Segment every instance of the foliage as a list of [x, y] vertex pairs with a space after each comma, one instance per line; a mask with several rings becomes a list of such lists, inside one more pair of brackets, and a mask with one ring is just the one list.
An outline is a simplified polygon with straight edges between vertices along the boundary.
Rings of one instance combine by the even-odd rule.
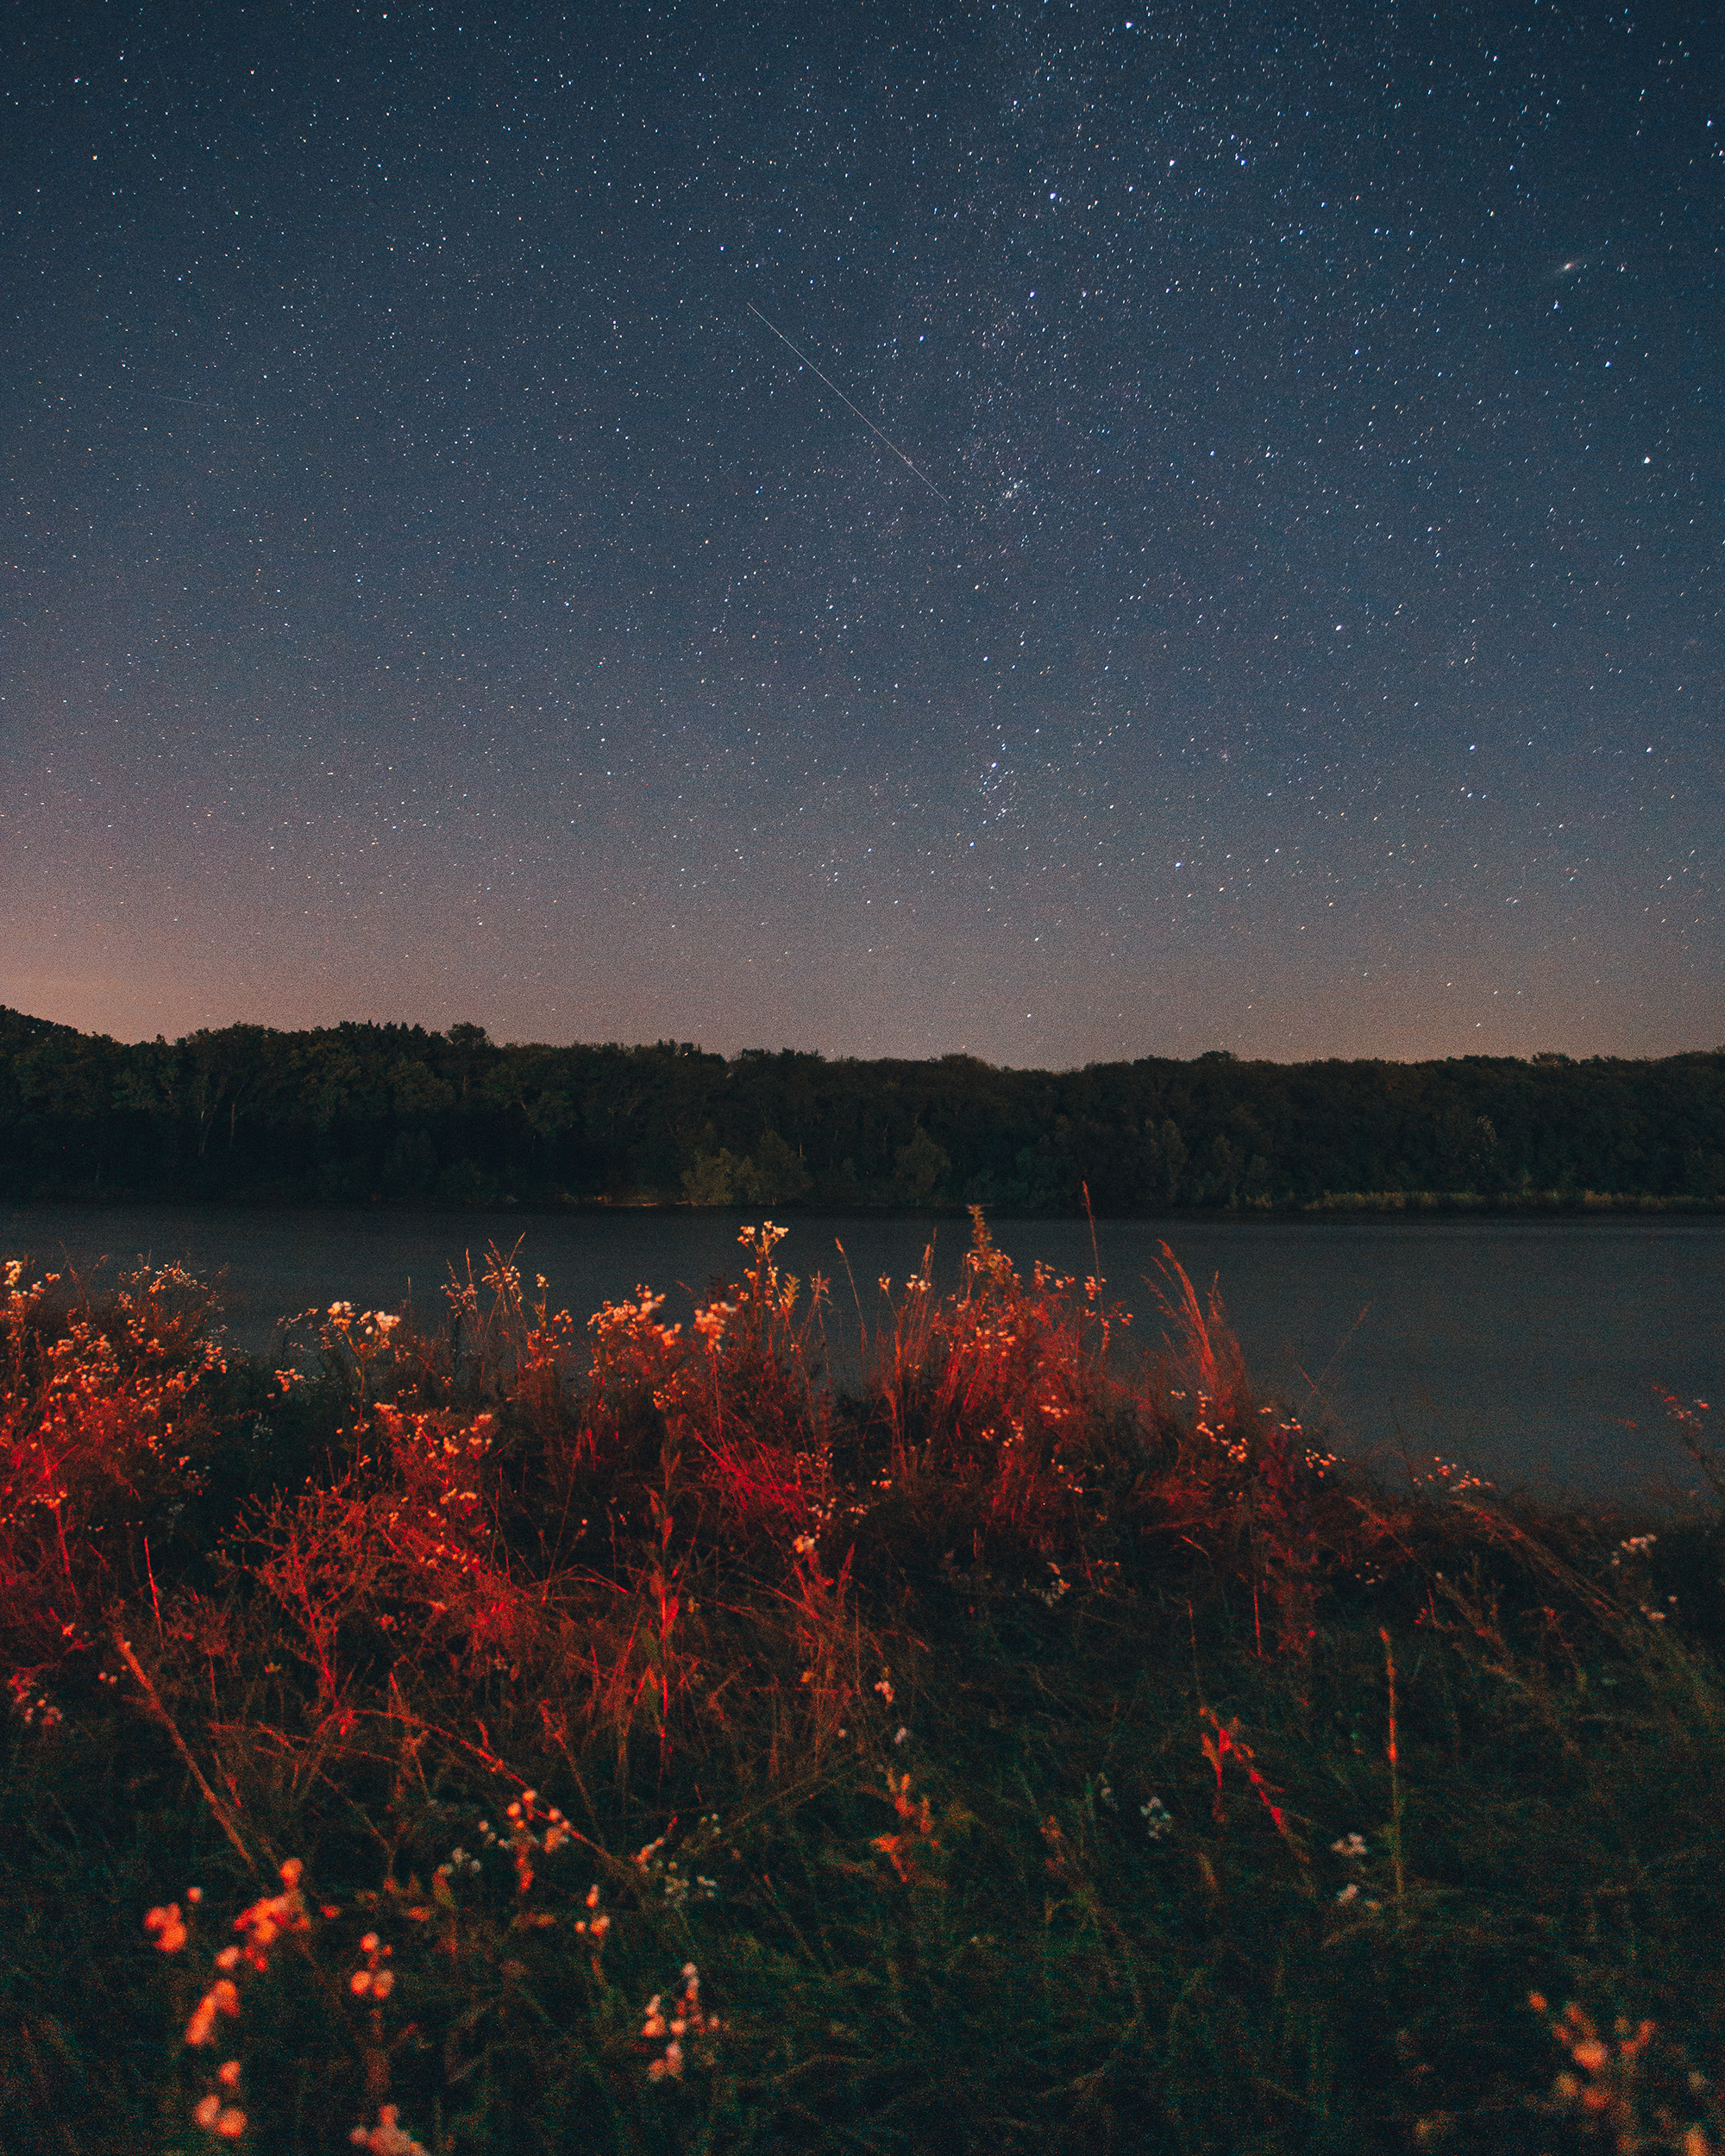
[[1153, 1058], [1059, 1073], [999, 1070], [963, 1055], [926, 1062], [825, 1061], [817, 1055], [747, 1051], [729, 1061], [684, 1043], [649, 1047], [494, 1045], [480, 1028], [351, 1025], [293, 1034], [244, 1025], [129, 1047], [0, 1010], [0, 1196], [162, 1195], [269, 1201], [483, 1206], [650, 1202], [787, 1207], [984, 1206], [1023, 1213], [1097, 1212], [1128, 1215], [1183, 1207], [1427, 1211], [1485, 1205], [1540, 1209], [1625, 1201], [1709, 1206], [1725, 1200], [1725, 1050], [1653, 1060], [1465, 1057], [1440, 1062], [1274, 1064], [1210, 1054], [1187, 1062]]
[[136, 1593], [154, 1577], [151, 1550], [172, 1573], [176, 1526], [188, 1503], [204, 1493], [215, 1432], [211, 1380], [226, 1373], [220, 1350], [210, 1332], [211, 1298], [178, 1267], [144, 1268], [122, 1277], [110, 1297], [94, 1304], [58, 1274], [26, 1283], [23, 1261], [8, 1260], [0, 1272], [0, 1646], [21, 1666], [88, 1650], [105, 1604]]
[[[881, 1281], [860, 1388], [841, 1395], [822, 1368], [823, 1283], [785, 1273], [773, 1224], [744, 1230], [742, 1269], [678, 1327], [648, 1288], [580, 1325], [495, 1250], [435, 1333], [340, 1301], [300, 1317], [279, 1371], [222, 1369], [205, 1300], [178, 1275], [144, 1275], [107, 1300], [15, 1271], [6, 1411], [14, 1463], [48, 1441], [59, 1469], [9, 1510], [7, 1641], [17, 1670], [2, 1756], [0, 2143], [34, 2150], [683, 2151], [1472, 2150], [1725, 2147], [1714, 1792], [1725, 1759], [1717, 1528], [1545, 1512], [1444, 1471], [1393, 1493], [1340, 1462], [1251, 1386], [1223, 1319], [1170, 1263], [1163, 1339], [1134, 1344], [1098, 1281], [1015, 1273], [978, 1217], [960, 1287]], [[1717, 1473], [1712, 1407], [1678, 1402], [1678, 1440]]]

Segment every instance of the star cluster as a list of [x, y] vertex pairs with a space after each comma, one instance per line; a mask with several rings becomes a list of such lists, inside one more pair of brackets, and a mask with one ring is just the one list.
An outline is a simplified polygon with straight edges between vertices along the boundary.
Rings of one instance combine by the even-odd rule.
[[1700, 11], [1524, 1], [1511, 9], [1308, 5], [868, 7], [308, 5], [37, 10], [3, 91], [6, 473], [0, 510], [0, 1001], [127, 1037], [230, 1022], [477, 1018], [500, 1038], [690, 1040], [1065, 1066], [1121, 1056], [1661, 1052], [1725, 1037], [1720, 872], [1725, 106]]

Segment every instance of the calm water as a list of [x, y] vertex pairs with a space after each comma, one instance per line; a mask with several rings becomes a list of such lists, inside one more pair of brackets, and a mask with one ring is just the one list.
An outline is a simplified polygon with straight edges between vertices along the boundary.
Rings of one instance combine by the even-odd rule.
[[[1364, 1224], [1101, 1222], [1096, 1233], [1110, 1294], [1137, 1313], [1134, 1332], [1154, 1341], [1161, 1328], [1151, 1276], [1164, 1236], [1200, 1289], [1216, 1278], [1256, 1381], [1277, 1390], [1346, 1454], [1442, 1456], [1498, 1481], [1583, 1493], [1670, 1497], [1693, 1489], [1699, 1478], [1669, 1438], [1653, 1388], [1716, 1401], [1725, 1388], [1725, 1221], [1640, 1221]], [[668, 1294], [667, 1317], [687, 1314], [687, 1294], [737, 1269], [739, 1215], [633, 1212], [518, 1220], [468, 1214], [240, 1213], [190, 1208], [0, 1207], [0, 1254], [28, 1254], [41, 1266], [177, 1260], [222, 1287], [230, 1340], [262, 1352], [279, 1316], [341, 1298], [364, 1308], [435, 1304], [450, 1270], [520, 1235], [523, 1271], [544, 1273], [556, 1302], [582, 1314], [645, 1283]], [[919, 1265], [930, 1225], [902, 1219], [797, 1218], [779, 1256], [787, 1270], [831, 1276], [836, 1319], [855, 1310], [835, 1239], [841, 1239], [870, 1313], [879, 1274], [900, 1282]], [[1082, 1276], [1094, 1269], [1088, 1228], [1081, 1222], [999, 1222], [995, 1237], [1026, 1271], [1036, 1257]], [[936, 1279], [950, 1283], [968, 1236], [964, 1224], [947, 1222], [936, 1236]]]

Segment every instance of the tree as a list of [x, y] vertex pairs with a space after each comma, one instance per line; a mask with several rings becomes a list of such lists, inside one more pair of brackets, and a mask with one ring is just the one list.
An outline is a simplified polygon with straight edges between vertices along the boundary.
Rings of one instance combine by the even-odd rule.
[[774, 1130], [766, 1131], [752, 1155], [739, 1163], [735, 1178], [737, 1194], [751, 1203], [768, 1206], [796, 1204], [808, 1194], [813, 1182], [800, 1155]]
[[950, 1171], [951, 1163], [947, 1152], [919, 1125], [909, 1141], [894, 1153], [895, 1169], [892, 1187], [894, 1196], [901, 1202], [916, 1206], [931, 1203]]
[[722, 1149], [716, 1154], [699, 1153], [692, 1164], [682, 1172], [681, 1187], [686, 1202], [696, 1206], [722, 1206], [732, 1203], [735, 1199], [738, 1164], [728, 1150]]

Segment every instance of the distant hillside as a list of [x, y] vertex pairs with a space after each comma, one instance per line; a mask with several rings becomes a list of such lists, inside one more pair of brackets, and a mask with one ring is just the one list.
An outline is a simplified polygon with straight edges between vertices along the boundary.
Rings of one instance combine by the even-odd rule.
[[740, 1203], [776, 1208], [983, 1205], [1009, 1213], [1082, 1211], [1085, 1185], [1098, 1213], [1358, 1205], [1580, 1204], [1588, 1193], [1673, 1204], [1725, 1203], [1725, 1049], [1654, 1060], [1468, 1057], [1423, 1063], [1246, 1062], [1217, 1051], [1187, 1062], [1154, 1057], [1060, 1073], [997, 1069], [965, 1055], [925, 1062], [825, 1060], [815, 1054], [750, 1050], [729, 1060], [688, 1045], [496, 1046], [481, 1030], [351, 1024], [298, 1033], [246, 1025], [129, 1046], [0, 1008], [0, 1197], [124, 1196], [285, 1203]]

